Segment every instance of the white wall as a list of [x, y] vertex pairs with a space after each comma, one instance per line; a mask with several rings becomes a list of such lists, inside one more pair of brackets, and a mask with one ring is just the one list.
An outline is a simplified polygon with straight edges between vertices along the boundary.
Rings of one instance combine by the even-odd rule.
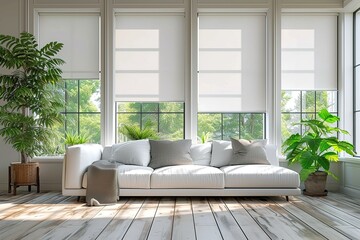
[[[17, 35], [24, 30], [24, 0], [1, 0], [0, 7], [0, 33], [3, 34], [13, 35]], [[0, 189], [7, 189], [8, 179], [8, 167], [11, 162], [18, 161], [21, 159], [18, 153], [12, 149], [12, 147], [4, 142], [4, 139], [0, 138]], [[1, 68], [0, 70], [2, 73], [3, 71]]]

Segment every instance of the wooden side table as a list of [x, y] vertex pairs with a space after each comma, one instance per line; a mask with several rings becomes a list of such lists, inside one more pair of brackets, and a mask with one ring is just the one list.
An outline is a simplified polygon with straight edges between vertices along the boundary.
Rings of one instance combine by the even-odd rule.
[[40, 191], [39, 167], [38, 163], [31, 163], [25, 164], [17, 163], [13, 163], [9, 166], [8, 179], [9, 182], [8, 187], [8, 193], [11, 193], [11, 188], [13, 185], [13, 195], [16, 195], [16, 191], [17, 187], [22, 186], [28, 186], [28, 191], [30, 192], [31, 190], [31, 186], [37, 186], [37, 193], [41, 192]]

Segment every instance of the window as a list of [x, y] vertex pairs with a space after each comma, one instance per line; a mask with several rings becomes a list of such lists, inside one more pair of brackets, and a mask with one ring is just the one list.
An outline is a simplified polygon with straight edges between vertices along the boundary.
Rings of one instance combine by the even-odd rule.
[[116, 105], [117, 124], [118, 128], [116, 139], [117, 142], [122, 142], [128, 140], [119, 131], [123, 125], [135, 125], [140, 127], [141, 129], [150, 123], [152, 129], [159, 133], [160, 138], [163, 139], [175, 140], [184, 138], [184, 103], [180, 102], [117, 102]]
[[282, 18], [281, 57], [281, 77], [282, 91], [281, 110], [282, 114], [281, 121], [282, 142], [293, 133], [300, 133], [304, 130], [292, 123], [298, 122], [303, 119], [316, 118], [316, 114], [322, 109], [325, 108], [333, 114], [337, 114], [337, 15], [306, 15], [296, 14], [292, 15], [284, 14]]
[[40, 12], [38, 17], [39, 21], [38, 32], [39, 44], [42, 45], [51, 41], [57, 41], [65, 44], [58, 56], [66, 62], [62, 67], [63, 72], [64, 86], [65, 109], [62, 113], [64, 116], [64, 125], [56, 128], [58, 132], [59, 139], [54, 139], [54, 148], [53, 153], [62, 153], [65, 149], [63, 144], [59, 148], [64, 141], [65, 134], [71, 134], [88, 136], [89, 142], [100, 143], [101, 128], [100, 119], [100, 60], [99, 48], [100, 46], [100, 18], [98, 13], [74, 13], [54, 12], [48, 13]]
[[354, 134], [354, 145], [358, 156], [360, 152], [360, 13], [358, 9], [354, 14], [354, 69]]
[[265, 138], [265, 134], [266, 86], [266, 16], [262, 14], [251, 14], [229, 13], [218, 14], [214, 13], [199, 13], [199, 41], [198, 86], [199, 92], [198, 115], [198, 136], [209, 133], [213, 139], [229, 139], [229, 137], [240, 137], [253, 139], [258, 138]]
[[146, 122], [150, 121], [159, 132], [162, 138], [168, 138], [173, 139], [184, 138], [185, 67], [185, 22], [184, 13], [176, 12], [164, 12], [160, 13], [148, 12], [144, 13], [124, 12], [115, 14], [116, 27], [115, 32], [115, 71], [114, 94], [117, 112], [117, 121], [116, 125], [117, 141], [125, 140], [119, 134], [119, 128], [125, 124], [136, 124], [143, 127]]

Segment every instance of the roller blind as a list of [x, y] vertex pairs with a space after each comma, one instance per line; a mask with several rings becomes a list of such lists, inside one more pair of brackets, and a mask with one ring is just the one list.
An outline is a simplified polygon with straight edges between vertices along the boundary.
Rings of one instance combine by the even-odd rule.
[[57, 41], [63, 43], [64, 47], [57, 56], [66, 62], [62, 67], [64, 79], [99, 79], [99, 14], [93, 13], [40, 13], [39, 18], [39, 44], [42, 46], [51, 41]]
[[115, 69], [116, 73], [115, 90], [115, 101], [184, 101], [184, 60], [185, 62], [184, 54], [185, 50], [184, 41], [185, 37], [184, 22], [184, 13], [136, 13], [132, 14], [128, 13], [120, 13], [116, 15], [115, 44]]
[[283, 90], [337, 90], [337, 15], [284, 15], [282, 18], [282, 30], [281, 45], [282, 49], [281, 60], [282, 73], [281, 77]]
[[199, 14], [199, 48], [198, 81], [199, 101], [198, 112], [265, 112], [266, 106], [266, 31], [266, 16], [259, 14], [250, 15], [218, 14]]

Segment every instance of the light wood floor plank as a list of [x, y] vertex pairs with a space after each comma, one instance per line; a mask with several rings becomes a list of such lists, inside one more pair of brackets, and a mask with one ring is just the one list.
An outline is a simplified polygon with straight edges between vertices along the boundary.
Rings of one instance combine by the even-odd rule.
[[238, 224], [229, 211], [224, 202], [217, 198], [210, 198], [209, 201], [210, 206], [214, 215], [216, 221], [218, 225], [223, 238], [226, 239], [232, 239], [236, 240], [243, 239], [247, 239], [242, 230], [239, 226]]
[[194, 198], [196, 199], [192, 199], [192, 205], [194, 218], [194, 222], [197, 239], [217, 240], [222, 238], [220, 231], [218, 227], [211, 209], [207, 200], [208, 199], [202, 198]]
[[175, 240], [189, 240], [196, 239], [192, 210], [191, 202], [190, 198], [177, 198], [176, 201], [175, 210], [172, 239]]
[[302, 200], [302, 201], [307, 202], [318, 208], [328, 212], [332, 214], [350, 224], [360, 229], [360, 221], [358, 218], [354, 217], [351, 215], [347, 214], [340, 210], [335, 207], [325, 204], [320, 200], [317, 198], [312, 198], [301, 196], [296, 197]]
[[229, 198], [225, 197], [215, 198], [179, 198], [169, 197], [163, 198], [157, 197], [147, 198], [123, 198], [117, 204], [97, 207], [88, 207], [82, 202], [76, 201], [76, 197], [63, 197], [60, 192], [53, 192], [37, 194], [19, 191], [19, 195], [0, 193], [0, 239], [20, 239], [24, 240], [41, 239], [55, 240], [60, 239], [156, 239], [195, 239], [199, 240], [224, 239], [334, 239], [359, 239], [360, 233], [360, 200], [336, 193], [329, 193], [328, 197], [316, 198], [305, 196], [291, 197], [289, 203], [278, 197]]
[[256, 239], [260, 240], [263, 239], [270, 239], [269, 237], [263, 230], [255, 221], [251, 216], [244, 208], [241, 204], [241, 200], [240, 198], [240, 202], [233, 198], [225, 198], [224, 201], [226, 205], [231, 212], [237, 222], [241, 227], [247, 238], [252, 239]]
[[360, 234], [360, 230], [357, 228], [351, 225], [334, 215], [333, 213], [325, 211], [313, 205], [295, 198], [291, 201], [291, 205], [292, 204], [298, 208], [314, 217], [325, 224], [339, 232], [345, 236], [351, 239], [357, 239]]
[[345, 203], [334, 200], [330, 198], [318, 198], [321, 202], [335, 208], [352, 216], [360, 220], [360, 206], [356, 204]]
[[137, 199], [132, 198], [125, 203], [125, 204], [118, 212], [115, 216], [98, 237], [97, 239], [101, 240], [116, 239], [122, 239], [127, 231], [133, 220], [142, 206], [144, 202], [144, 199]]
[[94, 216], [100, 212], [104, 208], [103, 206], [95, 207], [90, 207], [84, 206], [86, 205], [82, 203], [78, 203], [79, 207], [79, 208], [75, 209], [69, 213], [66, 220], [62, 223], [57, 226], [52, 230], [42, 237], [41, 239], [46, 240], [56, 240], [67, 239], [70, 237], [85, 225], [89, 223]]
[[322, 222], [308, 213], [303, 211], [292, 204], [292, 203], [279, 200], [275, 200], [276, 203], [281, 207], [297, 218], [305, 223], [327, 239], [335, 239], [342, 240], [349, 239], [349, 238], [340, 233], [336, 230], [330, 227], [326, 224]]
[[155, 215], [159, 202], [158, 200], [151, 198], [150, 199], [146, 199], [144, 203], [131, 224], [123, 239], [134, 240], [146, 239], [149, 233], [153, 219]]
[[[32, 210], [29, 211], [25, 210], [18, 214], [14, 214], [7, 218], [5, 218], [5, 221], [0, 222], [1, 227], [0, 228], [0, 239], [22, 239], [22, 235], [23, 236], [38, 224], [44, 221], [48, 218], [57, 210], [61, 211], [64, 209], [64, 205], [59, 205], [56, 203], [62, 203], [61, 199], [65, 200], [70, 197], [63, 197], [61, 198], [57, 198], [54, 204], [38, 204], [36, 205], [32, 204], [27, 208]], [[4, 229], [4, 224], [6, 226]]]
[[92, 239], [96, 239], [96, 238], [103, 230], [109, 223], [117, 213], [121, 207], [122, 207], [125, 202], [121, 201], [117, 204], [109, 205], [102, 208], [100, 212], [97, 214], [89, 221], [84, 225], [82, 225], [80, 229], [72, 235], [71, 235], [69, 239], [72, 240]]
[[268, 236], [272, 239], [296, 239], [300, 240], [309, 239], [325, 239], [322, 237], [317, 235], [312, 229], [308, 229], [306, 225], [291, 215], [285, 212], [274, 204], [271, 204], [265, 197], [264, 200], [259, 200], [259, 198], [255, 198], [250, 200], [242, 201], [242, 204], [246, 210], [250, 213], [257, 223], [266, 231]]
[[162, 199], [161, 199], [153, 222], [150, 231], [149, 235], [147, 239], [150, 240], [166, 240], [171, 239], [172, 233], [172, 228], [174, 219], [175, 201], [174, 199], [168, 198], [164, 198]]

